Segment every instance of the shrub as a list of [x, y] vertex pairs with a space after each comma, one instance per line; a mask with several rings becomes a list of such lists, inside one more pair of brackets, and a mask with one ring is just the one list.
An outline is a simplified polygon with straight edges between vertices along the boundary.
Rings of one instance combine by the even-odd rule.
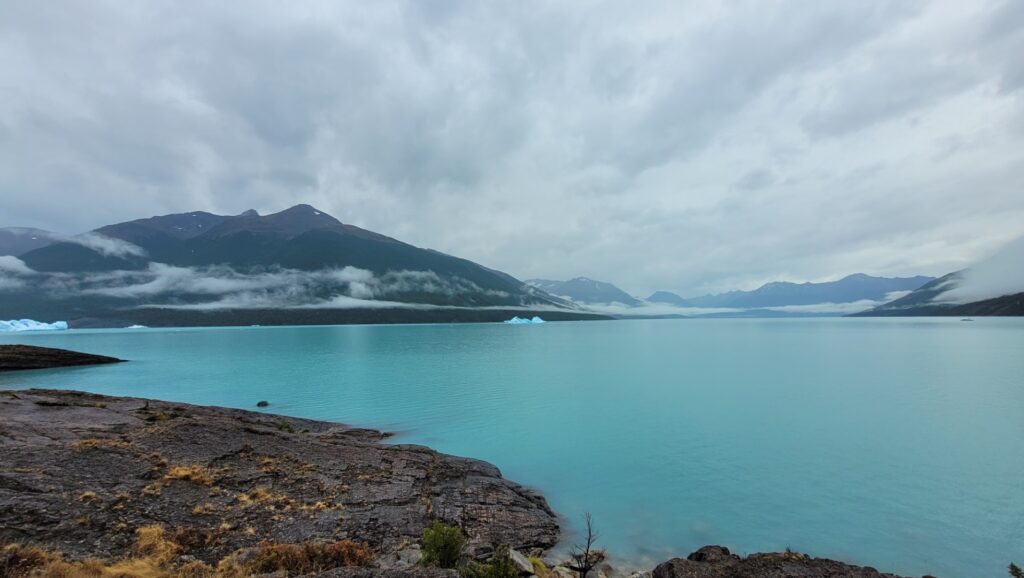
[[539, 578], [546, 578], [549, 576], [550, 572], [545, 563], [538, 557], [532, 556], [528, 558], [530, 562], [533, 567], [533, 574]]
[[472, 562], [460, 568], [460, 578], [519, 578], [519, 571], [510, 558], [507, 546], [498, 550], [491, 558], [488, 563], [483, 564]]
[[448, 526], [436, 521], [423, 531], [423, 539], [422, 561], [423, 565], [445, 568], [455, 568], [461, 559], [462, 551], [467, 541], [466, 537], [460, 528], [456, 526]]

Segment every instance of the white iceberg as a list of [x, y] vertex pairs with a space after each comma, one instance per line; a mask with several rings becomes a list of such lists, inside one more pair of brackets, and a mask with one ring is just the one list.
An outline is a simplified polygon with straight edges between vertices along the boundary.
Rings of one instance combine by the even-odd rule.
[[68, 325], [66, 321], [59, 321], [52, 323], [45, 323], [27, 319], [20, 320], [0, 321], [0, 333], [7, 332], [40, 331], [59, 331], [68, 330]]
[[138, 329], [149, 328], [147, 327], [148, 326], [135, 324], [135, 325], [128, 326], [127, 329]]
[[546, 323], [543, 319], [537, 316], [532, 317], [534, 318], [526, 318], [514, 317], [511, 319], [504, 321], [505, 324], [535, 324]]

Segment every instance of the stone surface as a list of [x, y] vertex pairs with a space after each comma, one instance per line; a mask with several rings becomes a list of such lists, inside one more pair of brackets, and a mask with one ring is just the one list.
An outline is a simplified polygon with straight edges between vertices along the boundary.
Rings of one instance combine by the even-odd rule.
[[555, 544], [560, 533], [556, 518], [541, 495], [503, 478], [497, 468], [484, 462], [441, 454], [422, 446], [382, 444], [385, 433], [336, 424], [246, 411], [63, 391], [31, 390], [0, 393], [0, 541], [33, 543], [64, 552], [71, 557], [116, 557], [128, 552], [137, 527], [160, 523], [190, 544], [187, 554], [212, 562], [240, 548], [255, 546], [261, 541], [295, 542], [349, 539], [366, 542], [382, 556], [403, 550], [420, 541], [423, 529], [434, 519], [461, 526], [476, 543], [509, 545], [526, 552], [542, 552]]
[[518, 551], [510, 548], [509, 551], [509, 557], [514, 566], [519, 570], [520, 574], [528, 576], [534, 573], [533, 565], [527, 557]]
[[720, 546], [706, 546], [685, 558], [674, 558], [657, 566], [652, 573], [652, 578], [900, 578], [892, 574], [881, 573], [873, 568], [850, 565], [832, 560], [813, 558], [796, 552], [766, 553], [753, 554], [745, 558], [730, 553], [728, 549]]
[[23, 345], [0, 345], [0, 371], [55, 368], [64, 367], [116, 363], [124, 361], [111, 357], [76, 352], [60, 349]]

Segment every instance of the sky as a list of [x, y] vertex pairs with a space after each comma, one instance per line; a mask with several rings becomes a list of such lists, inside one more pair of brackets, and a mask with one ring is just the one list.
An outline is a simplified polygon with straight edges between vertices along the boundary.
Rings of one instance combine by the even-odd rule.
[[253, 207], [264, 214], [307, 202], [351, 224], [476, 261], [524, 279], [585, 276], [609, 281], [641, 297], [661, 288], [685, 295], [756, 287], [771, 280], [831, 280], [856, 272], [888, 276], [941, 275], [990, 257], [1024, 231], [1024, 1], [693, 2], [506, 2], [446, 1], [162, 2], [0, 1], [0, 226], [34, 226], [70, 234], [149, 215], [202, 210], [231, 215]]

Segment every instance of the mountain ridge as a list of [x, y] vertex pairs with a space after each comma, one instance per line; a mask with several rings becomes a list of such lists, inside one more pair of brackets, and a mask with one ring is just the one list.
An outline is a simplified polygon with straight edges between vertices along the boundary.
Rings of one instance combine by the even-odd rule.
[[779, 281], [766, 283], [751, 291], [738, 290], [689, 298], [684, 298], [674, 293], [663, 291], [657, 292], [651, 296], [659, 295], [658, 303], [669, 303], [673, 299], [687, 303], [687, 307], [706, 308], [755, 308], [821, 304], [826, 303], [850, 303], [864, 300], [881, 301], [894, 292], [911, 291], [935, 279], [925, 276], [901, 277], [877, 277], [861, 273], [854, 273], [835, 281], [798, 283]]

